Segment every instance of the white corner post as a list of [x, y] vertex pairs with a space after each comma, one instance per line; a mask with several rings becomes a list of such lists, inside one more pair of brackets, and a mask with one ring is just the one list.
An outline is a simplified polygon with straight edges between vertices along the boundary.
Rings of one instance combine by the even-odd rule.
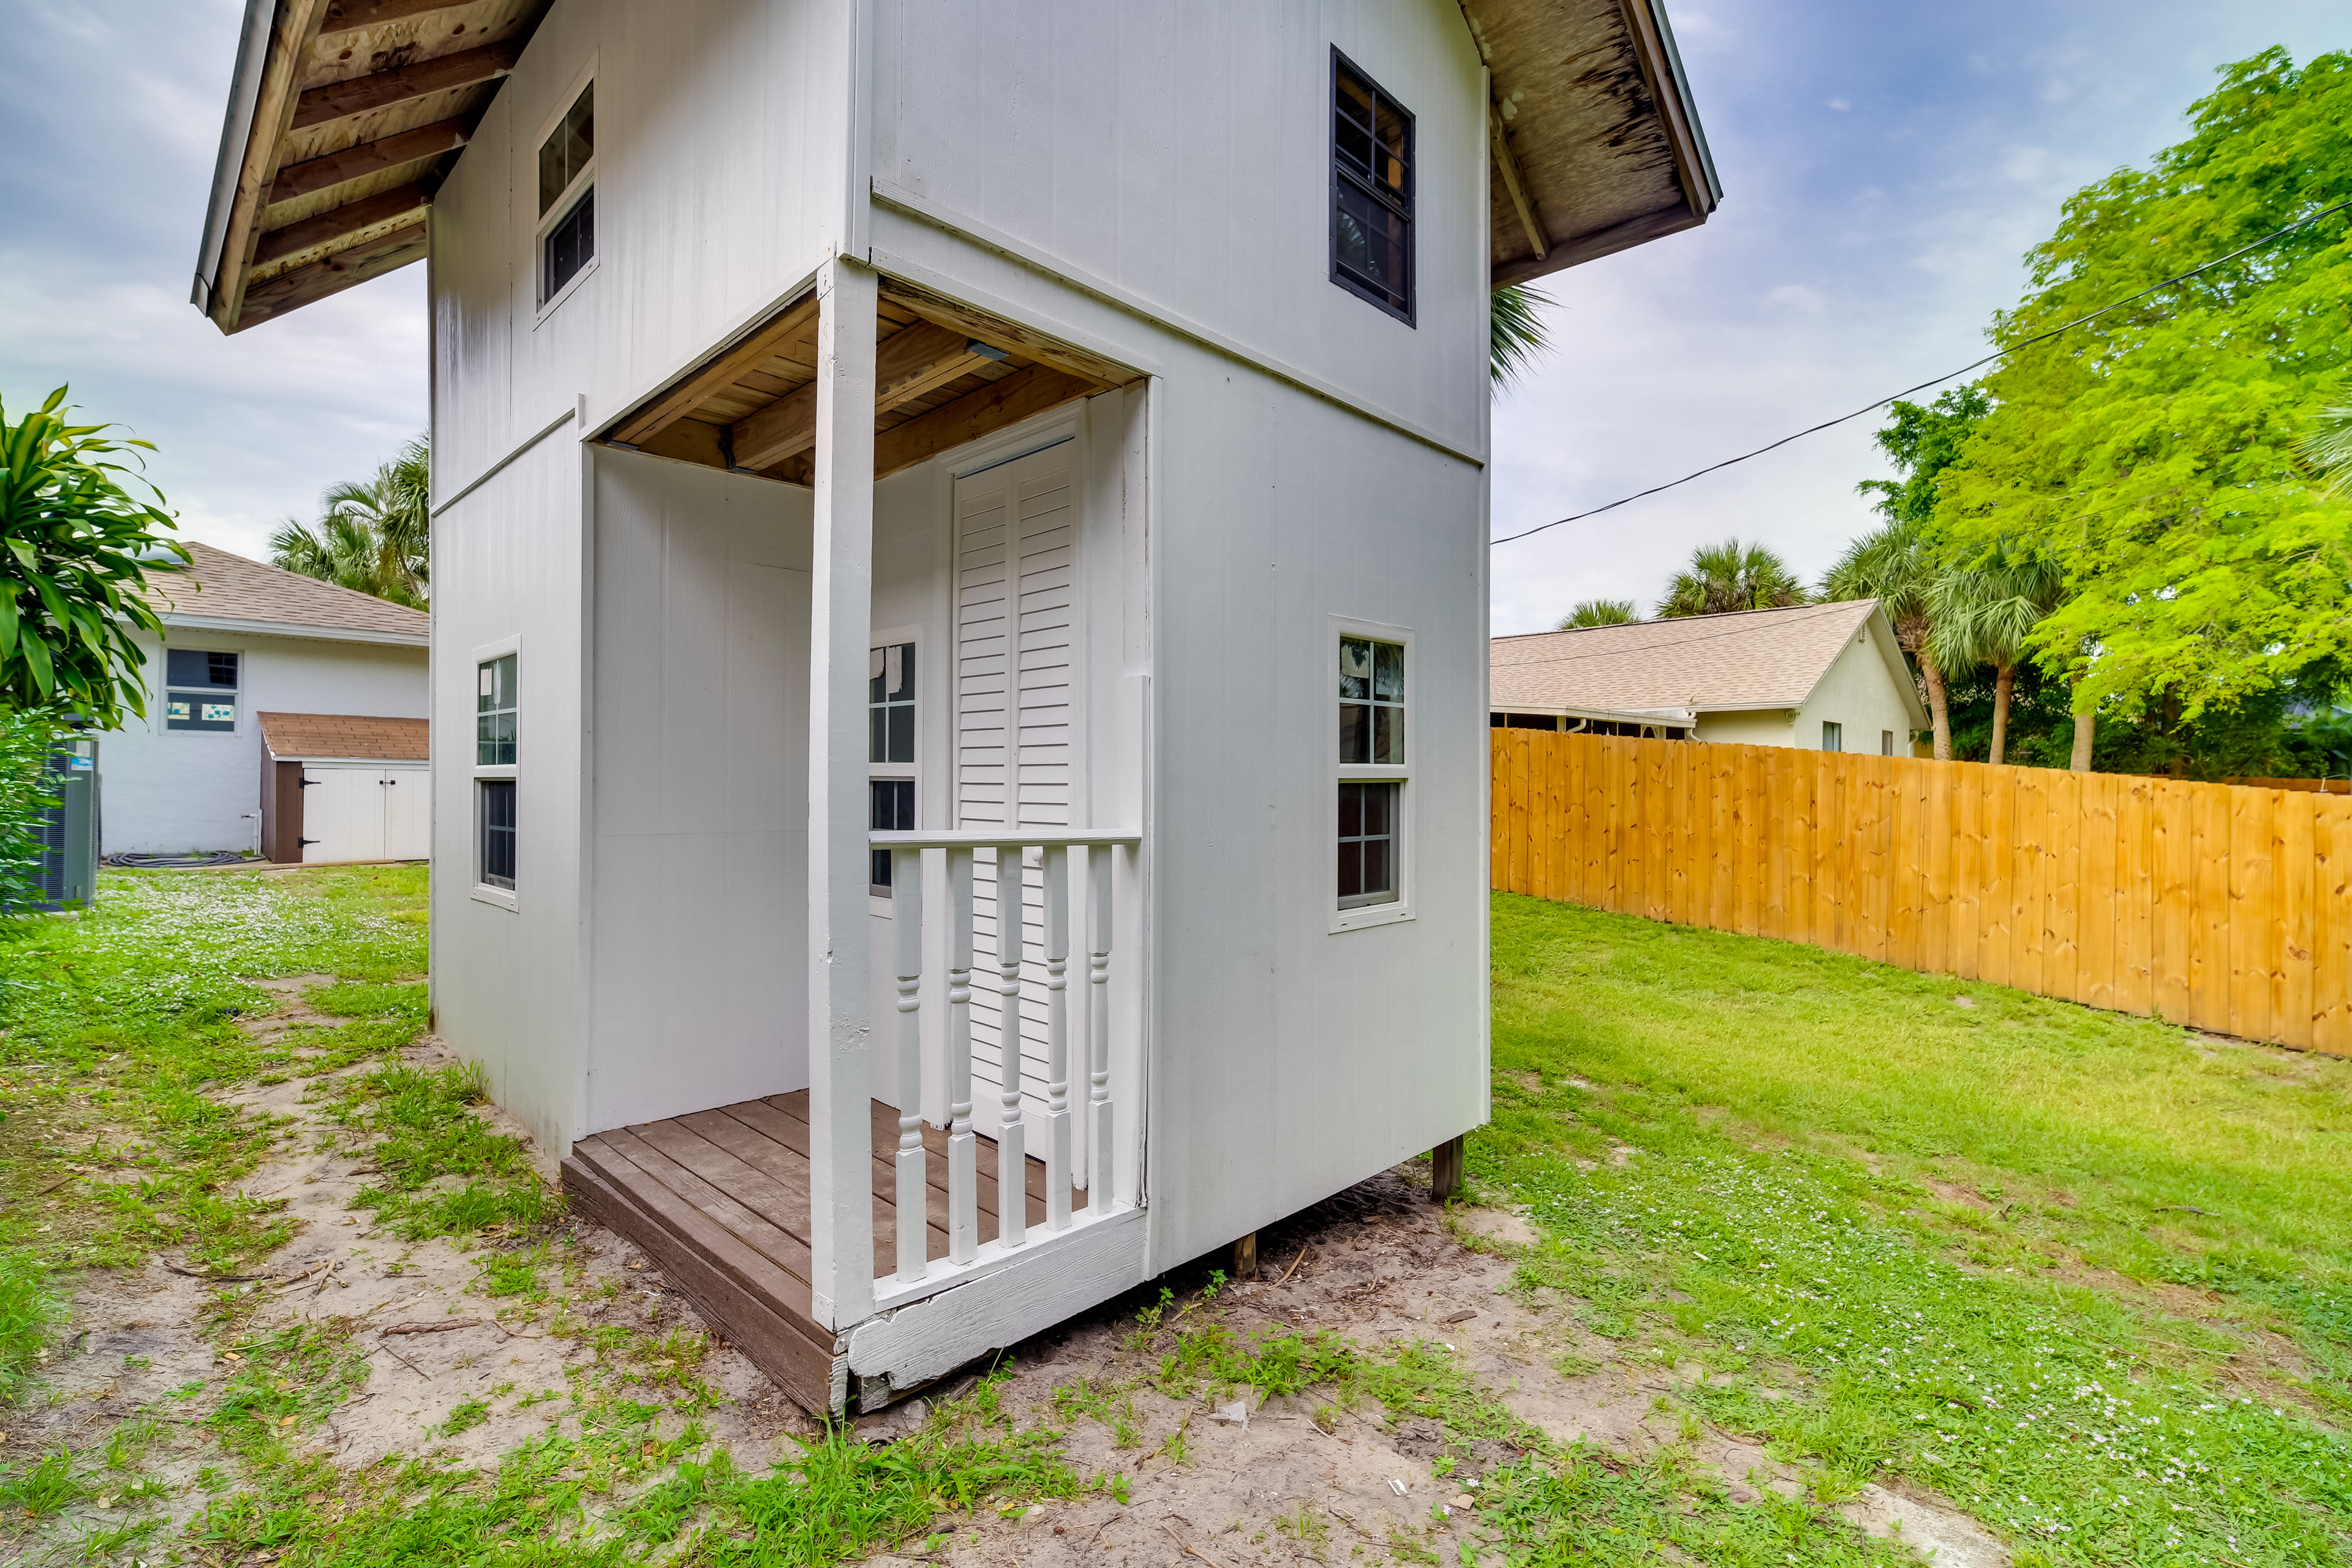
[[837, 256], [819, 274], [810, 695], [808, 871], [811, 1262], [814, 1315], [823, 1325], [843, 1330], [872, 1315], [875, 1302], [871, 1102], [866, 703], [871, 609], [877, 277], [872, 271]]

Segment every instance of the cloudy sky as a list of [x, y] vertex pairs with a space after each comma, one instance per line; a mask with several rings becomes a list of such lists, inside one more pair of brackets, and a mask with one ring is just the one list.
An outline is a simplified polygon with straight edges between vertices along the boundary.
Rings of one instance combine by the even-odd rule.
[[[2016, 298], [2021, 253], [2048, 232], [2065, 194], [2170, 142], [2217, 65], [2281, 44], [2298, 58], [2352, 44], [2352, 16], [2339, 0], [1974, 0], [1967, 5], [1858, 0], [1669, 0], [1727, 196], [1708, 226], [1553, 278], [1555, 353], [1498, 406], [1494, 494], [1497, 534], [1587, 509], [1838, 414], [1976, 358], [1990, 310]], [[310, 514], [325, 485], [364, 474], [425, 422], [423, 268], [412, 268], [234, 339], [223, 339], [186, 301], [240, 12], [236, 0], [0, 0], [9, 44], [0, 55], [0, 396], [12, 409], [69, 380], [78, 403], [159, 443], [152, 470], [194, 536], [256, 555], [280, 518]], [[1499, 549], [1494, 611], [1498, 632], [1542, 627], [1584, 596], [1654, 598], [1693, 545], [1731, 534], [1769, 542], [1811, 576], [1868, 520], [1852, 486], [1882, 472], [1864, 421], [1669, 494]]]

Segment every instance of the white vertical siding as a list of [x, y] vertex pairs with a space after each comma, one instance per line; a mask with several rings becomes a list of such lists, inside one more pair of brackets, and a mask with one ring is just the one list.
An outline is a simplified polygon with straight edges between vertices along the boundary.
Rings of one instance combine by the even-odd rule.
[[[492, 1095], [554, 1151], [582, 1132], [586, 997], [583, 952], [591, 913], [583, 847], [586, 667], [583, 656], [585, 456], [568, 428], [541, 442], [436, 520], [433, 537], [435, 594], [432, 737], [436, 873], [432, 884], [432, 968], [438, 1031], [458, 1055], [484, 1065]], [[519, 637], [518, 883], [512, 910], [476, 900], [474, 732], [477, 648]]]
[[806, 491], [622, 452], [602, 451], [594, 458], [593, 930], [586, 1120], [590, 1131], [807, 1087], [804, 966], [793, 960], [805, 943], [810, 500]]

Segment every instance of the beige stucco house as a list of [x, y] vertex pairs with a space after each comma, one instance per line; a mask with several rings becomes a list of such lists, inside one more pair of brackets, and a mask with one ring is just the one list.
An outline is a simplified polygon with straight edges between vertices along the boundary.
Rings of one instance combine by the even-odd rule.
[[1874, 599], [1496, 637], [1490, 650], [1490, 723], [1495, 727], [1532, 728], [1900, 755], [1912, 754], [1912, 736], [1930, 722], [1888, 621]]

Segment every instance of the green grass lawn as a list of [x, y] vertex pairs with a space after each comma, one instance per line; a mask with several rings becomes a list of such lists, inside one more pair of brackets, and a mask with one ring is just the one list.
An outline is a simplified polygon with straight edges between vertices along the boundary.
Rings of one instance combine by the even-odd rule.
[[1495, 1122], [1473, 1140], [1471, 1172], [1486, 1192], [1527, 1205], [1549, 1240], [1522, 1275], [1574, 1297], [1587, 1325], [1636, 1355], [1703, 1360], [1711, 1376], [1693, 1400], [1707, 1419], [1815, 1467], [1829, 1491], [1902, 1477], [1949, 1495], [2011, 1538], [2021, 1563], [2343, 1562], [2352, 1524], [2352, 1458], [2336, 1425], [2352, 1405], [2352, 1187], [2344, 1175], [2352, 1062], [2195, 1037], [2181, 1028], [1780, 943], [1497, 894], [1494, 902]]

